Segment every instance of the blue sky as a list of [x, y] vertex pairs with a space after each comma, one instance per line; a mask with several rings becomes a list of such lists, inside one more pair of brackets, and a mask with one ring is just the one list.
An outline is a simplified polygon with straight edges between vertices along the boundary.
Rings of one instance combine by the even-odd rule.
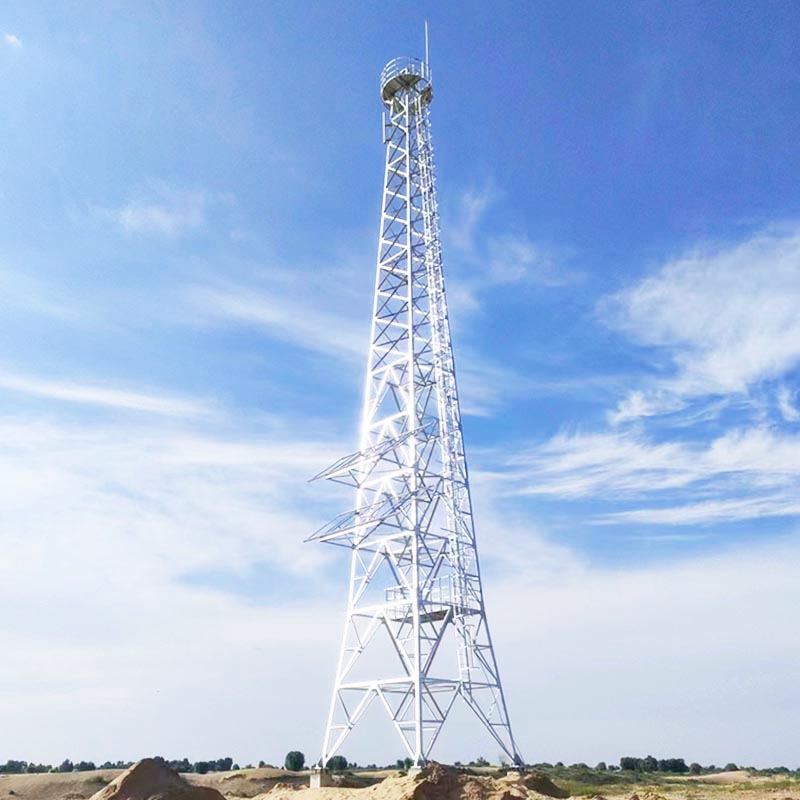
[[[0, 509], [0, 634], [9, 647], [0, 665], [0, 700], [13, 724], [0, 728], [0, 759], [129, 758], [148, 753], [278, 761], [291, 746], [317, 755], [345, 598], [346, 565], [339, 555], [301, 540], [352, 500], [344, 493], [304, 481], [354, 446], [367, 343], [382, 171], [378, 75], [390, 57], [422, 52], [422, 19], [430, 20], [435, 96], [433, 118], [448, 287], [490, 616], [521, 750], [530, 760], [613, 760], [626, 753], [767, 764], [791, 761], [800, 649], [792, 612], [800, 600], [800, 428], [800, 269], [799, 8], [786, 3], [441, 3], [392, 9], [368, 3], [275, 3], [7, 4], [0, 15]], [[442, 739], [441, 758], [496, 757], [490, 747], [460, 725]], [[353, 743], [350, 758], [390, 761], [398, 749], [375, 720], [374, 736]]]

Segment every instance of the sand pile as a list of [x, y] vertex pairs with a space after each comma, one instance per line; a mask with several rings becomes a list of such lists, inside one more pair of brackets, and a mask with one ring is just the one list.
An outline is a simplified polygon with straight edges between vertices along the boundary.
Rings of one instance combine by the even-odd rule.
[[515, 779], [512, 775], [504, 780], [509, 781], [513, 781], [523, 786], [527, 789], [549, 797], [562, 799], [569, 797], [569, 792], [561, 787], [557, 786], [549, 777], [540, 772], [531, 772], [523, 774]]
[[459, 772], [455, 769], [434, 763], [426, 767], [417, 778], [416, 784], [404, 800], [511, 800], [514, 796], [510, 784], [505, 781], [499, 781], [487, 776], [477, 776]]
[[292, 789], [282, 786], [277, 786], [255, 800], [549, 800], [554, 797], [562, 798], [568, 795], [545, 776], [538, 773], [511, 774], [503, 778], [469, 774], [454, 768], [432, 763], [415, 775], [393, 775], [368, 788], [348, 790], [343, 787], [333, 787], [318, 789]]
[[102, 789], [92, 796], [91, 800], [224, 800], [223, 796], [215, 789], [209, 787], [192, 785], [164, 763], [148, 758], [140, 761], [131, 767]]
[[476, 775], [460, 771], [455, 768], [433, 763], [425, 767], [418, 775], [387, 779], [373, 789], [376, 800], [546, 800], [544, 794], [526, 785], [526, 780], [534, 784], [538, 782], [554, 790], [559, 797], [563, 796], [559, 789], [544, 776], [538, 776], [530, 774], [521, 776], [514, 774], [499, 779], [488, 776]]

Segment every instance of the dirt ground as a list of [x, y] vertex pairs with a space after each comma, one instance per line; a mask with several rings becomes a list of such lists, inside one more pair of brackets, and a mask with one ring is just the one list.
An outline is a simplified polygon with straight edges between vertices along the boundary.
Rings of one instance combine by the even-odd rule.
[[[357, 773], [351, 778], [345, 778], [342, 786], [310, 789], [308, 773], [294, 773], [269, 769], [257, 769], [199, 775], [183, 775], [177, 783], [168, 778], [160, 784], [143, 770], [135, 782], [120, 771], [106, 770], [79, 773], [27, 775], [0, 775], [0, 800], [147, 800], [151, 799], [210, 800], [218, 794], [225, 800], [442, 800], [552, 800], [558, 790], [539, 783], [529, 774], [496, 779], [485, 775], [468, 775], [434, 764], [415, 777], [395, 772], [380, 774]], [[659, 785], [604, 786], [594, 794], [580, 793], [588, 800], [755, 800], [800, 800], [800, 780], [751, 777], [744, 771], [705, 776], [678, 778]], [[352, 783], [373, 783], [359, 788]]]

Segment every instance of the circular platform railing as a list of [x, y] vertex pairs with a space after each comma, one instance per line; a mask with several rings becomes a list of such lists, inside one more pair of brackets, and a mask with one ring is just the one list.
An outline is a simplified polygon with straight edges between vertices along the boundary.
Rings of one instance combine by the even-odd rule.
[[384, 103], [388, 105], [397, 92], [403, 89], [415, 87], [419, 90], [428, 90], [430, 86], [430, 71], [428, 65], [420, 59], [405, 56], [393, 59], [385, 66], [381, 74], [381, 96]]

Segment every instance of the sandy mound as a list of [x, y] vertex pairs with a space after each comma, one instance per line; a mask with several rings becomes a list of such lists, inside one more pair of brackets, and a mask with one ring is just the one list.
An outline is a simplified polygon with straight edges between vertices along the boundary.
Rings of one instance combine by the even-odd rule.
[[735, 784], [740, 784], [753, 782], [754, 778], [745, 770], [738, 770], [734, 771], [720, 772], [715, 774], [699, 776], [691, 776], [690, 779], [695, 780], [699, 780], [706, 783]]
[[[395, 774], [368, 788], [350, 790], [343, 787], [332, 787], [317, 789], [295, 789], [276, 785], [270, 793], [259, 796], [256, 800], [549, 800], [553, 797], [563, 798], [569, 795], [544, 776], [534, 773], [519, 775], [510, 774], [506, 777], [498, 779], [488, 776], [473, 775], [454, 768], [432, 763], [415, 775]], [[547, 795], [540, 790], [547, 789]]]
[[525, 788], [546, 796], [554, 798], [565, 798], [569, 797], [569, 792], [553, 783], [551, 779], [544, 774], [539, 772], [526, 773], [515, 779], [513, 778], [513, 774], [505, 779], [507, 781], [512, 781], [525, 787]]
[[567, 795], [545, 777], [535, 774], [521, 775], [512, 775], [499, 779], [488, 776], [479, 776], [460, 771], [454, 768], [432, 763], [415, 776], [402, 778], [390, 778], [375, 788], [376, 798], [391, 800], [511, 800], [515, 798], [535, 800], [544, 794], [536, 787], [541, 786], [556, 794], [548, 796], [566, 797]]
[[176, 772], [164, 764], [149, 758], [140, 761], [121, 774], [109, 784], [92, 796], [91, 800], [224, 800], [223, 796], [215, 789], [208, 787], [191, 785]]
[[514, 796], [511, 784], [506, 781], [500, 782], [490, 777], [478, 776], [461, 773], [454, 769], [433, 763], [422, 771], [416, 784], [409, 796], [409, 800], [511, 800]]

